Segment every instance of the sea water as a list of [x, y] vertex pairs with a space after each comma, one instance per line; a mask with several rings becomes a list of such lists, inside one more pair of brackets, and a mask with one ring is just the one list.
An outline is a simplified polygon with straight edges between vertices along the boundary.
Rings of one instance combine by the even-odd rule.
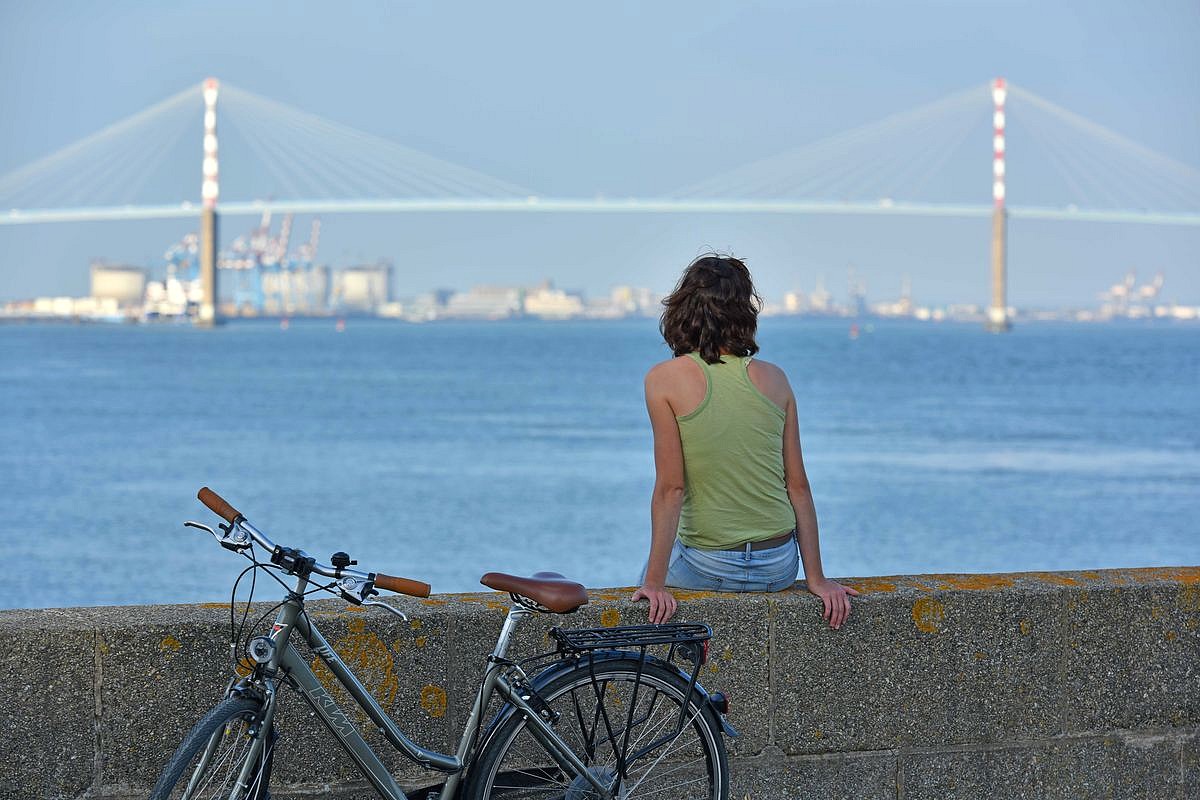
[[[647, 368], [669, 355], [652, 320], [409, 324], [351, 319], [341, 333], [332, 320], [233, 322], [213, 331], [171, 326], [8, 325], [0, 328], [0, 500], [5, 577], [0, 582], [0, 608], [211, 601], [226, 597], [243, 560], [181, 522], [218, 520], [194, 499], [199, 486], [212, 486], [279, 543], [299, 547], [324, 560], [335, 550], [349, 551], [362, 568], [425, 579], [438, 591], [468, 591], [485, 571], [559, 571], [594, 587], [635, 582], [647, 554], [653, 462], [641, 381]], [[848, 320], [768, 318], [760, 324], [761, 357], [785, 368], [795, 391], [805, 460], [818, 512], [825, 571], [830, 576], [1096, 568], [1200, 563], [1200, 326], [1023, 324], [1007, 335], [989, 335], [974, 325], [861, 322], [855, 339]]]

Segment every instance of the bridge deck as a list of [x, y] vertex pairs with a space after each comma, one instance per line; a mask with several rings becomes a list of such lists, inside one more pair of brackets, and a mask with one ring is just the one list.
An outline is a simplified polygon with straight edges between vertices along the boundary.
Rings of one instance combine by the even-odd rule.
[[[989, 204], [926, 204], [890, 201], [856, 202], [784, 200], [703, 200], [660, 198], [596, 199], [530, 197], [520, 198], [376, 199], [342, 200], [242, 201], [221, 203], [219, 209], [221, 216], [255, 216], [265, 211], [324, 214], [345, 213], [434, 213], [457, 212], [589, 213], [778, 214], [890, 215], [950, 217], [989, 217], [993, 210]], [[200, 203], [183, 204], [12, 210], [0, 213], [0, 225], [200, 217]], [[1200, 213], [1186, 213], [1016, 206], [1007, 208], [1010, 218], [1117, 223], [1200, 226]]]

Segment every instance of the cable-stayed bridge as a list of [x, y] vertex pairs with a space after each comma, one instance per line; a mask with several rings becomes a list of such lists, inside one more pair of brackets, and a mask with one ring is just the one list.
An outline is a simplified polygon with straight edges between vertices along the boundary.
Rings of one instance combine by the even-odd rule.
[[[960, 91], [923, 105], [657, 196], [620, 199], [550, 197], [238, 88], [211, 81], [191, 87], [30, 164], [0, 176], [0, 225], [188, 217], [201, 218], [201, 264], [211, 275], [205, 294], [215, 298], [216, 215], [255, 215], [267, 212], [322, 213], [398, 213], [403, 212], [871, 214], [993, 218], [992, 327], [1006, 328], [1005, 260], [1007, 217], [1200, 227], [1200, 170], [1156, 152], [1025, 89], [1000, 80]], [[195, 156], [202, 155], [200, 193], [196, 195]], [[1018, 158], [1009, 162], [1007, 141], [1019, 140]], [[215, 317], [214, 303], [205, 303], [200, 316]], [[983, 171], [984, 153], [992, 155], [990, 175]], [[219, 97], [221, 143], [216, 139]], [[1010, 184], [1019, 203], [1010, 203]]]

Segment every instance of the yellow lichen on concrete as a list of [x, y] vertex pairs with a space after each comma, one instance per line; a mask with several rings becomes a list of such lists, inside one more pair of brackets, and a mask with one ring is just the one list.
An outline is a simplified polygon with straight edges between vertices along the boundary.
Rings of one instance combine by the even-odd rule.
[[685, 590], [670, 588], [669, 590], [674, 597], [678, 600], [685, 600], [687, 601], [717, 597], [719, 593], [711, 591], [695, 590]]
[[410, 620], [410, 628], [413, 630], [417, 630], [422, 628], [423, 622], [418, 618], [414, 618]]
[[419, 648], [425, 647], [427, 642], [427, 637], [423, 635], [416, 637], [414, 641], [415, 645]]
[[935, 599], [923, 597], [918, 599], [913, 605], [911, 613], [914, 624], [918, 630], [924, 633], [939, 633], [945, 616], [945, 608], [943, 603]]
[[420, 705], [432, 718], [439, 718], [445, 715], [448, 703], [446, 691], [441, 687], [430, 683], [422, 688], [420, 694]]
[[[398, 679], [394, 672], [394, 657], [387, 645], [374, 633], [365, 629], [364, 619], [352, 619], [348, 624], [348, 634], [333, 643], [333, 648], [374, 697], [386, 708], [393, 702], [398, 688]], [[333, 674], [319, 657], [314, 659], [311, 666], [315, 675], [331, 695], [342, 691]]]
[[600, 617], [600, 624], [605, 627], [614, 627], [620, 624], [621, 620], [621, 614], [617, 609], [609, 608], [601, 612]]
[[1078, 580], [1067, 575], [1051, 572], [1031, 572], [1025, 574], [1037, 580], [1061, 586], [1076, 586], [1080, 585]]
[[1194, 584], [1185, 584], [1180, 590], [1179, 595], [1178, 604], [1181, 609], [1187, 612], [1195, 612], [1200, 611], [1200, 585]]
[[898, 586], [893, 582], [877, 578], [863, 578], [852, 581], [845, 582], [845, 585], [849, 586], [857, 590], [861, 593], [887, 593], [894, 592]]
[[180, 641], [173, 636], [169, 635], [162, 639], [159, 647], [160, 651], [170, 653], [172, 654], [179, 651], [182, 645]]
[[208, 602], [199, 604], [199, 608], [212, 609], [219, 609], [224, 610], [229, 608], [229, 604], [225, 602]]
[[1031, 631], [1031, 624], [1028, 619], [1024, 619], [1020, 621], [1019, 626], [1020, 633], [1023, 635], [1028, 635]]
[[1200, 585], [1200, 567], [1147, 567], [1114, 571], [1127, 576], [1132, 580], [1141, 583], [1164, 581], [1178, 583], [1188, 586], [1195, 586]]
[[1200, 587], [1200, 567], [1178, 567], [1163, 570], [1169, 574], [1171, 579], [1192, 588]]
[[1004, 575], [984, 574], [973, 574], [971, 575], [952, 575], [932, 576], [940, 579], [939, 588], [944, 589], [973, 590], [991, 590], [1011, 587], [1014, 583], [1013, 579]]
[[[490, 610], [507, 612], [510, 606], [508, 600], [498, 600], [497, 597], [502, 596], [498, 591], [488, 593], [465, 593], [448, 595], [448, 597], [459, 603], [475, 605], [481, 605]], [[449, 602], [443, 599], [442, 604]]]

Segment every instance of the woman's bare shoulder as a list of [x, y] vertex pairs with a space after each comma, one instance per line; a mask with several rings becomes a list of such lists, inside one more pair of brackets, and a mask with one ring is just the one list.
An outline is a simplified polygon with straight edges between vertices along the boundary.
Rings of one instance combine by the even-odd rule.
[[703, 372], [693, 359], [686, 356], [680, 356], [655, 364], [647, 373], [645, 380], [645, 390], [648, 398], [654, 396], [665, 398], [675, 413], [681, 413], [679, 409], [693, 409], [703, 400], [706, 387], [706, 382]]
[[750, 361], [749, 370], [756, 372], [765, 378], [774, 381], [778, 381], [787, 382], [787, 377], [783, 369], [775, 364], [755, 357]]
[[653, 365], [648, 371], [646, 377], [646, 381], [657, 380], [670, 380], [699, 371], [699, 369], [692, 359], [685, 355], [671, 358]]
[[767, 396], [782, 406], [790, 396], [792, 391], [787, 377], [783, 369], [773, 363], [754, 358], [748, 366], [748, 373], [753, 383]]

